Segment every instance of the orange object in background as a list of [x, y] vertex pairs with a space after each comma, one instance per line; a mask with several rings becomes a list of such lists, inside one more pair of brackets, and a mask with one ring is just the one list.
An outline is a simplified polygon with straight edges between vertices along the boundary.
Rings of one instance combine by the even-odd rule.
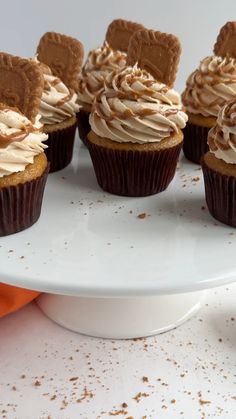
[[0, 283], [0, 318], [6, 315], [16, 311], [36, 298], [40, 293], [35, 291], [28, 290]]

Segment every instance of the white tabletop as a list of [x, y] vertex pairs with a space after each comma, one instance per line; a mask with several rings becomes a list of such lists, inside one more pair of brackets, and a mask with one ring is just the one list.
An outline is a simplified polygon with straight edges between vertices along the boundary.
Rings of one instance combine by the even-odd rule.
[[129, 419], [173, 419], [178, 418], [193, 419], [215, 418], [230, 419], [236, 418], [236, 359], [235, 355], [236, 337], [235, 329], [236, 325], [236, 284], [210, 291], [205, 305], [197, 316], [175, 330], [155, 337], [137, 340], [115, 341], [92, 338], [73, 333], [62, 328], [53, 323], [42, 314], [36, 305], [32, 304], [18, 312], [0, 320], [0, 417], [10, 419], [108, 419], [114, 417]]

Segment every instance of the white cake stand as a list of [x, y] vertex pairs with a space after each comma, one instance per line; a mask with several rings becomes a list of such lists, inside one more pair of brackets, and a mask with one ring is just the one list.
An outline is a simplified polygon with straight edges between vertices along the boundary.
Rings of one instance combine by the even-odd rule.
[[196, 312], [199, 308], [204, 295], [204, 290], [234, 281], [236, 276], [235, 251], [235, 230], [216, 222], [209, 214], [206, 208], [202, 175], [199, 166], [187, 162], [182, 158], [174, 180], [166, 192], [147, 198], [125, 198], [104, 193], [97, 184], [88, 152], [78, 139], [73, 162], [67, 169], [49, 176], [40, 220], [35, 225], [21, 233], [0, 239], [0, 274], [3, 282], [26, 288], [46, 292], [38, 300], [38, 304], [47, 316], [67, 328], [89, 335], [113, 338], [125, 338], [146, 336], [162, 332], [177, 326]]

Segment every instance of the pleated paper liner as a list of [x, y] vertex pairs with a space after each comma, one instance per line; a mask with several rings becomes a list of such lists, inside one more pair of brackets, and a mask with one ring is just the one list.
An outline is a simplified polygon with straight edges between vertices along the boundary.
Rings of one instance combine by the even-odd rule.
[[79, 136], [82, 142], [87, 146], [87, 136], [91, 129], [89, 122], [89, 118], [90, 112], [82, 109], [76, 114], [77, 120], [78, 129], [79, 133]]
[[173, 178], [175, 174], [178, 158], [183, 143], [180, 143], [174, 147], [156, 151], [118, 150], [108, 148], [92, 143], [88, 137], [87, 142], [98, 183], [103, 190], [110, 193], [123, 196], [138, 197], [156, 194], [166, 189]]
[[203, 154], [205, 154], [209, 149], [207, 142], [208, 130], [209, 132], [210, 128], [193, 124], [188, 122], [186, 126], [183, 131], [184, 135], [183, 151], [186, 158], [191, 161], [195, 163], [200, 164], [200, 160]]
[[40, 215], [45, 185], [49, 169], [49, 163], [47, 168], [41, 176], [31, 181], [13, 186], [5, 187], [0, 189], [0, 236], [5, 236], [19, 232], [33, 225], [38, 219]]
[[46, 143], [48, 147], [45, 151], [47, 158], [50, 163], [50, 173], [55, 172], [61, 170], [66, 167], [70, 163], [72, 159], [74, 143], [76, 127], [76, 121], [73, 125], [60, 129], [56, 130], [52, 132], [47, 132], [46, 128], [44, 132], [48, 133], [48, 139]]
[[223, 223], [231, 226], [236, 228], [236, 178], [233, 176], [224, 175], [208, 167], [203, 158], [202, 157], [201, 163], [204, 177], [206, 201], [209, 211], [213, 217]]

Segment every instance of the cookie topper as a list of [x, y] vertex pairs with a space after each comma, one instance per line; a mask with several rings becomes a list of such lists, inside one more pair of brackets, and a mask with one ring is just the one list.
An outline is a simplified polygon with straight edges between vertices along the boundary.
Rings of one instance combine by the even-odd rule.
[[8, 54], [9, 53], [0, 52], [0, 102], [11, 107], [17, 108], [24, 115], [34, 123], [35, 118], [39, 112], [39, 108], [43, 91], [44, 81], [42, 72], [37, 64], [29, 60]]
[[181, 46], [177, 37], [171, 34], [168, 34], [157, 31], [144, 29], [134, 33], [130, 39], [127, 60], [127, 64], [134, 66], [137, 62], [139, 67], [149, 72], [156, 80], [165, 84], [172, 88], [176, 77], [181, 51]]
[[219, 33], [213, 50], [215, 55], [224, 57], [228, 56], [232, 58], [236, 58], [236, 22], [232, 21], [233, 22], [227, 22], [221, 29]]
[[78, 87], [78, 77], [83, 60], [84, 54], [84, 49], [82, 43], [78, 40], [74, 38], [58, 33], [52, 32], [46, 32], [41, 38], [37, 50], [38, 56], [38, 60], [42, 62], [50, 67], [54, 75], [60, 78], [65, 84], [68, 88], [72, 90], [77, 91]]
[[116, 19], [111, 22], [107, 30], [105, 39], [111, 48], [115, 50], [119, 50], [125, 52], [127, 52], [130, 38], [133, 34], [135, 31], [139, 30], [144, 29], [144, 26], [141, 24], [121, 19]]

